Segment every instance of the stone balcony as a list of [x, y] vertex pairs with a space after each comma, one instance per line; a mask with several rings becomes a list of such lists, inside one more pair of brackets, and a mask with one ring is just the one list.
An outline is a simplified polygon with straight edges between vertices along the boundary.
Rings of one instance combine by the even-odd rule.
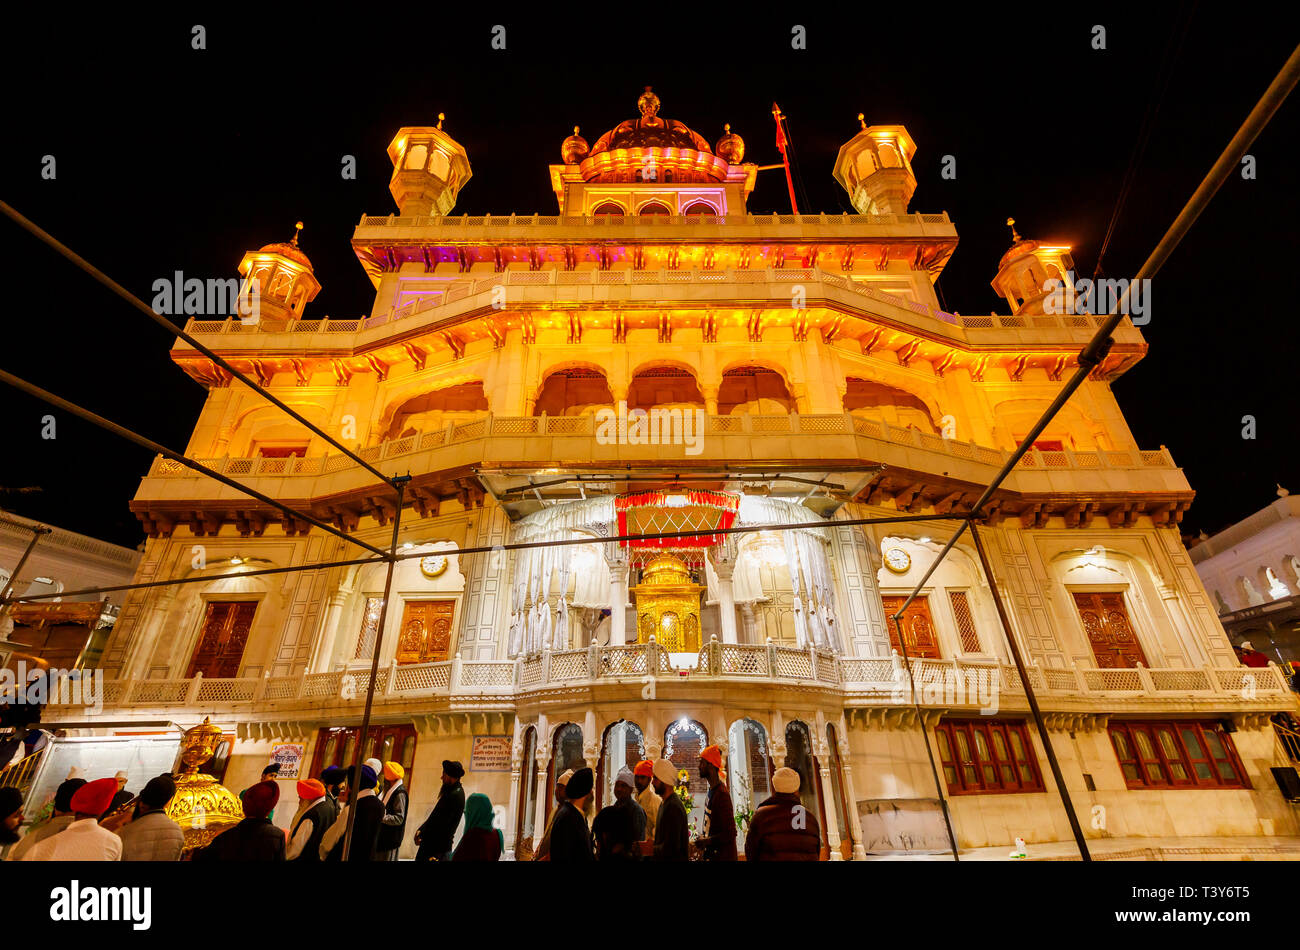
[[[902, 658], [850, 658], [819, 650], [767, 645], [724, 644], [714, 640], [694, 655], [668, 654], [653, 643], [543, 652], [507, 661], [453, 661], [380, 667], [374, 698], [380, 715], [511, 711], [526, 704], [644, 696], [647, 683], [675, 698], [707, 698], [742, 690], [817, 692], [838, 697], [846, 708], [909, 710], [914, 703]], [[1114, 669], [1029, 667], [1027, 675], [1044, 711], [1056, 718], [1117, 713], [1165, 715], [1216, 714], [1261, 715], [1293, 705], [1283, 674], [1275, 667]], [[218, 715], [270, 721], [359, 715], [371, 674], [368, 668], [277, 677], [104, 680], [103, 715], [106, 720], [132, 717]], [[991, 660], [912, 660], [918, 703], [925, 710], [1023, 714], [1029, 707], [1016, 667]], [[45, 721], [86, 721], [83, 706], [51, 704]]]
[[[914, 479], [935, 481], [935, 487], [908, 496], [909, 511], [943, 497], [977, 495], [1011, 456], [1008, 451], [950, 439], [846, 413], [770, 415], [704, 415], [698, 454], [688, 455], [684, 444], [625, 444], [599, 436], [595, 416], [485, 417], [362, 449], [359, 455], [384, 470], [410, 471], [431, 482], [450, 472], [506, 473], [527, 469], [601, 470], [628, 467], [727, 470], [751, 461], [769, 468], [863, 471], [881, 463], [899, 487]], [[1101, 514], [1123, 504], [1131, 514], [1145, 504], [1150, 510], [1185, 507], [1192, 495], [1183, 474], [1164, 447], [1158, 450], [1084, 451], [1028, 451], [1003, 485], [1007, 511], [1034, 504], [1039, 515], [1088, 504]], [[218, 458], [197, 460], [267, 495], [300, 504], [373, 494], [375, 478], [345, 455], [333, 454], [304, 458]], [[136, 512], [248, 506], [247, 496], [165, 457], [156, 457], [131, 504]], [[946, 510], [959, 513], [960, 505], [950, 500]], [[323, 507], [318, 515], [332, 517]]]

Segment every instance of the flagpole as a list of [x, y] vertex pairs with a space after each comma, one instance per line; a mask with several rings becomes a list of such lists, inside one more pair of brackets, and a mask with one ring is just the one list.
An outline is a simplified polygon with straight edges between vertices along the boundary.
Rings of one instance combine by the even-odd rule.
[[782, 156], [792, 210], [792, 214], [799, 214], [787, 152], [787, 137], [782, 126], [784, 117], [776, 102], [773, 103], [772, 113], [776, 122], [777, 132], [776, 145]]

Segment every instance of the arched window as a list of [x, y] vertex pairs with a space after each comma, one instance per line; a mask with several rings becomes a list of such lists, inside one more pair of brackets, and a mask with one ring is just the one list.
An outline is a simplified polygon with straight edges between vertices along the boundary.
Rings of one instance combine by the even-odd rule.
[[1273, 600], [1285, 598], [1290, 596], [1290, 591], [1285, 584], [1278, 577], [1271, 567], [1265, 567], [1265, 576], [1268, 586], [1268, 591]]
[[651, 202], [641, 207], [637, 213], [641, 216], [667, 216], [672, 214], [669, 208], [662, 204], [657, 202]]
[[701, 822], [708, 789], [707, 783], [699, 774], [699, 753], [708, 745], [708, 734], [704, 727], [696, 721], [682, 718], [668, 726], [665, 731], [663, 757], [670, 759], [676, 767], [680, 775], [685, 772], [685, 783], [696, 804], [688, 816], [697, 820], [697, 826]]
[[[732, 723], [728, 735], [727, 779], [735, 814], [752, 813], [771, 793], [771, 774], [773, 770], [768, 750], [767, 734], [763, 726], [754, 720], [746, 718]], [[743, 850], [746, 827], [740, 826], [737, 844]]]
[[450, 163], [446, 154], [439, 150], [435, 150], [432, 154], [429, 164], [429, 171], [435, 176], [445, 182], [449, 178]]
[[597, 787], [599, 798], [597, 808], [614, 802], [614, 783], [619, 770], [624, 767], [631, 769], [645, 757], [644, 733], [636, 723], [625, 720], [621, 720], [610, 725], [605, 731], [602, 742], [602, 750]]
[[546, 794], [547, 798], [546, 812], [548, 816], [554, 805], [555, 779], [566, 771], [579, 769], [586, 765], [583, 755], [583, 733], [580, 725], [569, 722], [557, 728], [553, 740], [551, 760], [548, 769]]
[[785, 765], [798, 773], [800, 778], [799, 795], [806, 809], [812, 814], [818, 816], [821, 823], [823, 846], [826, 840], [826, 815], [821, 802], [819, 775], [813, 752], [812, 736], [808, 727], [803, 721], [793, 720], [786, 726], [786, 756]]
[[897, 150], [893, 144], [888, 142], [881, 142], [878, 148], [882, 165], [887, 168], [894, 167], [901, 167], [902, 163]]
[[1238, 578], [1238, 587], [1243, 597], [1246, 606], [1253, 606], [1263, 603], [1263, 598], [1257, 590], [1249, 578], [1243, 576]]
[[604, 202], [595, 208], [593, 212], [594, 216], [615, 217], [623, 217], [625, 213], [623, 208], [619, 205], [613, 202]]
[[428, 156], [428, 150], [426, 145], [422, 144], [414, 144], [407, 152], [405, 166], [408, 169], [422, 170], [425, 166]]
[[709, 204], [702, 202], [695, 202], [686, 208], [684, 212], [685, 216], [697, 218], [710, 218], [718, 216], [716, 210]]

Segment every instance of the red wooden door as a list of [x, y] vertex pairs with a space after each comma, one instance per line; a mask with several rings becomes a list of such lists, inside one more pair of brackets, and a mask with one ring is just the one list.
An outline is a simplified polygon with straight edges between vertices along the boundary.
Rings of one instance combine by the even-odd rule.
[[[407, 774], [404, 784], [409, 788], [416, 741], [416, 733], [413, 725], [388, 725], [384, 726], [372, 726], [361, 759], [374, 757], [383, 762], [396, 761], [402, 765]], [[313, 757], [312, 770], [309, 777], [317, 777], [326, 768], [333, 765], [345, 768], [353, 764], [357, 739], [360, 733], [359, 727], [333, 727], [320, 730]]]
[[213, 602], [208, 603], [200, 638], [185, 677], [191, 678], [201, 671], [205, 678], [232, 678], [237, 676], [257, 605], [253, 601], [233, 602]]
[[[918, 595], [907, 608], [899, 620], [907, 646], [907, 655], [913, 658], [920, 657], [937, 658], [941, 656], [933, 623], [926, 598]], [[891, 647], [902, 655], [903, 651], [898, 642], [897, 630], [892, 617], [907, 598], [902, 596], [882, 596]]]
[[444, 661], [449, 658], [449, 652], [454, 604], [453, 600], [430, 600], [426, 601], [406, 601], [395, 659], [399, 664]]
[[1122, 592], [1090, 593], [1074, 592], [1074, 598], [1091, 648], [1100, 668], [1134, 668], [1139, 663], [1148, 664], [1128, 618]]

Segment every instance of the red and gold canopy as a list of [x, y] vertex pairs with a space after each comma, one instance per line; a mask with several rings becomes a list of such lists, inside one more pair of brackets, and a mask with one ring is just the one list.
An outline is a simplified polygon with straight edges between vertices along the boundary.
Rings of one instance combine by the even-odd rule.
[[[740, 496], [721, 492], [699, 491], [665, 492], [659, 491], [623, 495], [614, 499], [619, 534], [660, 534], [689, 531], [725, 530], [733, 525], [737, 515]], [[647, 554], [668, 551], [701, 554], [703, 549], [722, 542], [721, 534], [700, 534], [694, 536], [644, 539], [621, 542], [622, 546]]]

